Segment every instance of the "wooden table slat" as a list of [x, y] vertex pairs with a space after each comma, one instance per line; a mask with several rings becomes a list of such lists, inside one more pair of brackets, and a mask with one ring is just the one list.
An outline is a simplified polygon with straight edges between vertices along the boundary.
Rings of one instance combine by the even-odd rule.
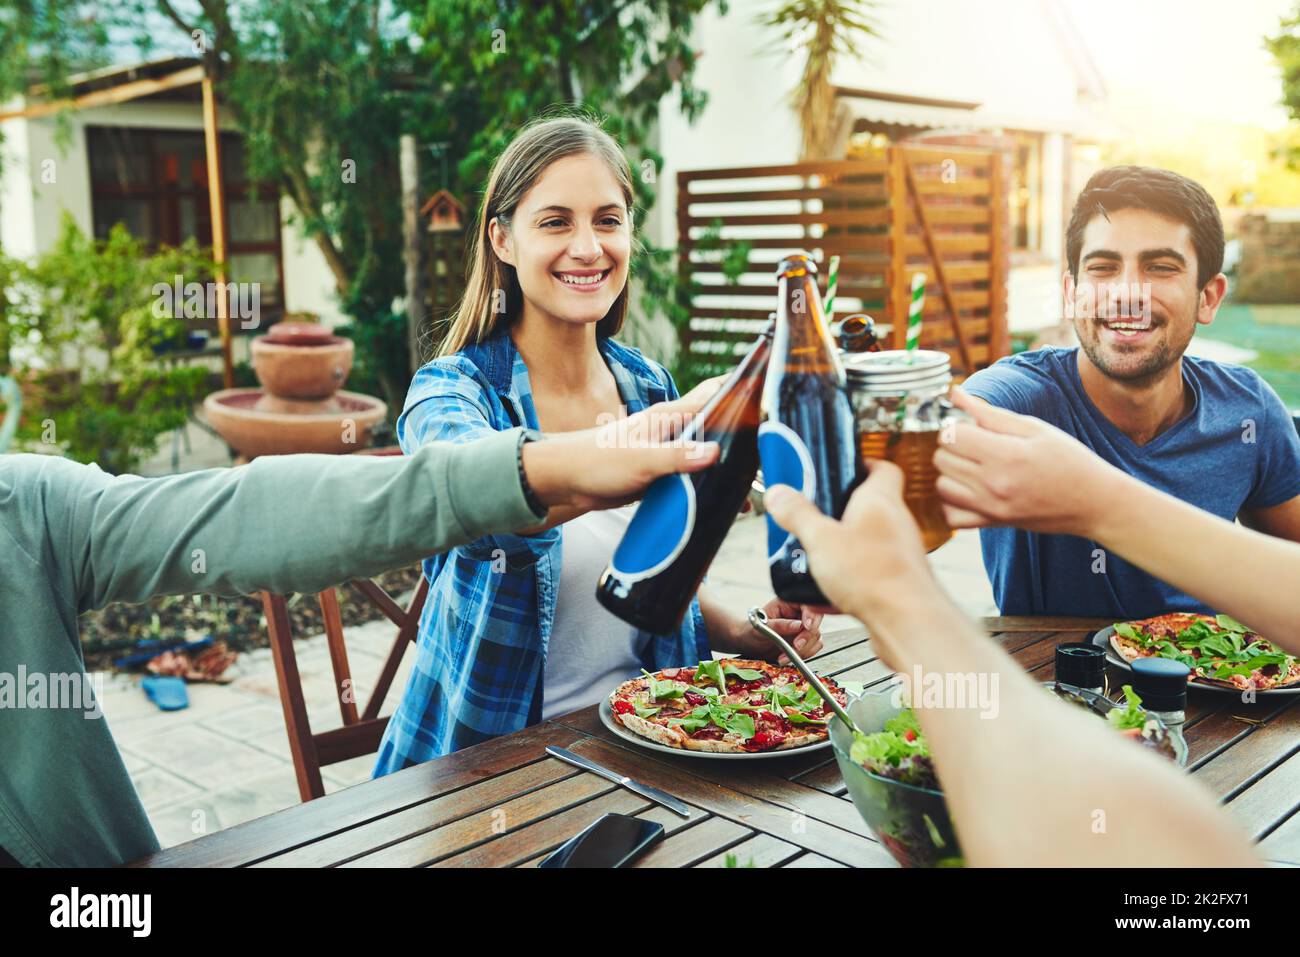
[[496, 838], [576, 806], [582, 806], [616, 789], [615, 785], [596, 776], [583, 772], [428, 831], [416, 834], [348, 862], [347, 866], [390, 866], [407, 867], [424, 866], [482, 842], [493, 842]]
[[847, 865], [826, 858], [814, 853], [806, 853], [780, 866], [787, 868], [843, 868]]
[[823, 633], [822, 637], [823, 649], [815, 657], [806, 660], [812, 662], [819, 662], [822, 657], [842, 650], [850, 646], [860, 644], [869, 639], [865, 629], [860, 627], [842, 628]]
[[583, 830], [606, 813], [636, 814], [647, 809], [650, 802], [621, 788], [616, 788], [597, 799], [586, 802], [448, 858], [438, 861], [434, 867], [510, 867], [543, 853], [548, 853]]
[[837, 762], [833, 759], [829, 762], [818, 766], [793, 777], [796, 782], [831, 795], [839, 796], [845, 794], [847, 789]]
[[810, 662], [817, 675], [833, 676], [836, 672], [874, 660], [875, 656], [870, 640], [864, 640], [817, 657]]
[[224, 830], [219, 833], [161, 851], [135, 862], [132, 866], [220, 867], [245, 865], [394, 812], [533, 761], [542, 756], [546, 745], [569, 747], [583, 736], [571, 730], [554, 724], [539, 724], [512, 735], [497, 738], [471, 748], [370, 781]]
[[553, 758], [546, 758], [462, 789], [327, 837], [252, 865], [256, 867], [313, 867], [332, 866], [445, 825], [472, 814], [498, 807], [514, 798], [579, 774], [572, 766]]
[[1063, 632], [1072, 631], [1076, 632], [1085, 631], [1093, 633], [1115, 623], [1114, 619], [1106, 618], [1084, 618], [1064, 616], [989, 616], [980, 620], [984, 629], [991, 633], [1005, 633], [1021, 631]]
[[1036, 643], [1050, 640], [1053, 646], [1068, 641], [1086, 640], [1085, 633], [1042, 631], [990, 633], [990, 638], [1002, 647], [1004, 651], [1014, 656], [1016, 652]]
[[1294, 814], [1300, 807], [1300, 752], [1297, 752], [1247, 788], [1227, 804], [1228, 811], [1253, 838], [1258, 839]]
[[[663, 825], [665, 837], [670, 836], [685, 827], [699, 823], [710, 816], [707, 812], [697, 808], [692, 808], [692, 818], [683, 818], [671, 811], [659, 805], [651, 805], [646, 809], [633, 815], [641, 819], [655, 821]], [[533, 857], [516, 866], [524, 868], [535, 868], [552, 851], [548, 850]]]
[[[672, 764], [594, 737], [575, 745], [574, 750], [612, 770], [635, 777], [640, 782], [660, 788], [693, 805], [703, 807], [713, 814], [724, 817], [841, 861], [860, 866], [891, 866], [894, 860], [874, 839], [837, 827], [807, 813], [801, 815], [789, 807], [778, 806], [731, 787], [708, 780], [698, 769], [682, 763], [702, 759], [668, 758]], [[802, 788], [807, 795], [833, 800], [810, 789]]]
[[1279, 764], [1300, 746], [1300, 708], [1286, 705], [1261, 725], [1254, 726], [1240, 721], [1230, 713], [1242, 709], [1232, 709], [1214, 714], [1201, 723], [1197, 743], [1202, 746], [1215, 739], [1233, 740], [1232, 746], [1218, 753], [1196, 769], [1195, 774], [1198, 780], [1222, 799], [1227, 799], [1252, 780]]
[[799, 855], [804, 853], [798, 846], [764, 833], [756, 833], [751, 837], [732, 847], [694, 865], [698, 868], [725, 868], [728, 856], [734, 856], [737, 868], [745, 868], [751, 864], [757, 868], [777, 867]]
[[1259, 851], [1269, 861], [1289, 863], [1300, 867], [1300, 813], [1294, 813], [1259, 843]]
[[695, 825], [681, 829], [661, 841], [635, 862], [635, 867], [688, 867], [713, 855], [721, 849], [727, 849], [751, 836], [755, 833], [743, 826], [727, 819], [714, 816], [706, 819]]

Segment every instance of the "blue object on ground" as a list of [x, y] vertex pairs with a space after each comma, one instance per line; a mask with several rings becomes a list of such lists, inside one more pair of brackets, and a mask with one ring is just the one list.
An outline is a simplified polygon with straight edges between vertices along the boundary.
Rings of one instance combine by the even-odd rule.
[[175, 650], [193, 651], [212, 645], [214, 639], [210, 636], [190, 642], [183, 639], [168, 640], [162, 639], [147, 639], [139, 641], [133, 647], [138, 652], [114, 659], [114, 666], [123, 670], [144, 664], [166, 651]]
[[176, 676], [151, 675], [142, 680], [141, 686], [147, 697], [151, 700], [163, 711], [174, 711], [189, 707], [188, 695], [184, 679]]

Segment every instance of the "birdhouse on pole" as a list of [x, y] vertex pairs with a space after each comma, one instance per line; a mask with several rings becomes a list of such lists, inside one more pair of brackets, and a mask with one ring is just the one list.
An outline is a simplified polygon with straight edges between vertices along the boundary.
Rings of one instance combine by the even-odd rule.
[[423, 204], [420, 214], [428, 220], [427, 231], [431, 233], [459, 232], [464, 230], [465, 208], [447, 189], [440, 189]]

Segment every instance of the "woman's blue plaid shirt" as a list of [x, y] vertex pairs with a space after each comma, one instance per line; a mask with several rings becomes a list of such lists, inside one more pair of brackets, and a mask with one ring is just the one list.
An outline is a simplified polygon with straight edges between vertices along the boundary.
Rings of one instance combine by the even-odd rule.
[[[423, 568], [432, 585], [421, 619], [415, 665], [400, 703], [383, 736], [374, 773], [376, 777], [538, 723], [542, 712], [544, 662], [557, 598], [561, 556], [561, 529], [553, 528], [536, 535], [494, 534], [426, 560]], [[538, 428], [528, 371], [510, 336], [504, 331], [483, 342], [426, 364], [415, 374], [398, 427], [399, 443], [408, 455], [430, 441], [468, 442], [489, 432], [524, 426]], [[635, 349], [601, 338], [599, 346], [629, 414], [678, 395], [669, 373]], [[710, 652], [698, 601], [694, 601], [678, 632], [650, 639], [643, 666], [651, 670], [709, 659]]]

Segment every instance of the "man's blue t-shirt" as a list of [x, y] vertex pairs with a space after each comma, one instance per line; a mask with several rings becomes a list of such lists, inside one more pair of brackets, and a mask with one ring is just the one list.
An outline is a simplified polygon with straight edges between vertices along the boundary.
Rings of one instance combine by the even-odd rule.
[[[1226, 520], [1235, 520], [1241, 510], [1270, 508], [1300, 495], [1300, 437], [1284, 404], [1272, 388], [1250, 369], [1184, 355], [1183, 376], [1195, 399], [1190, 414], [1143, 447], [1134, 443], [1101, 413], [1084, 391], [1077, 367], [1077, 349], [1044, 348], [1006, 358], [972, 376], [962, 387], [994, 405], [1045, 420], [1074, 437], [1111, 464], [1150, 485]], [[1046, 614], [1140, 619], [1171, 611], [1212, 611], [1190, 596], [1080, 537], [1034, 533], [1012, 528], [981, 529], [983, 557], [998, 605], [1004, 615]]]

